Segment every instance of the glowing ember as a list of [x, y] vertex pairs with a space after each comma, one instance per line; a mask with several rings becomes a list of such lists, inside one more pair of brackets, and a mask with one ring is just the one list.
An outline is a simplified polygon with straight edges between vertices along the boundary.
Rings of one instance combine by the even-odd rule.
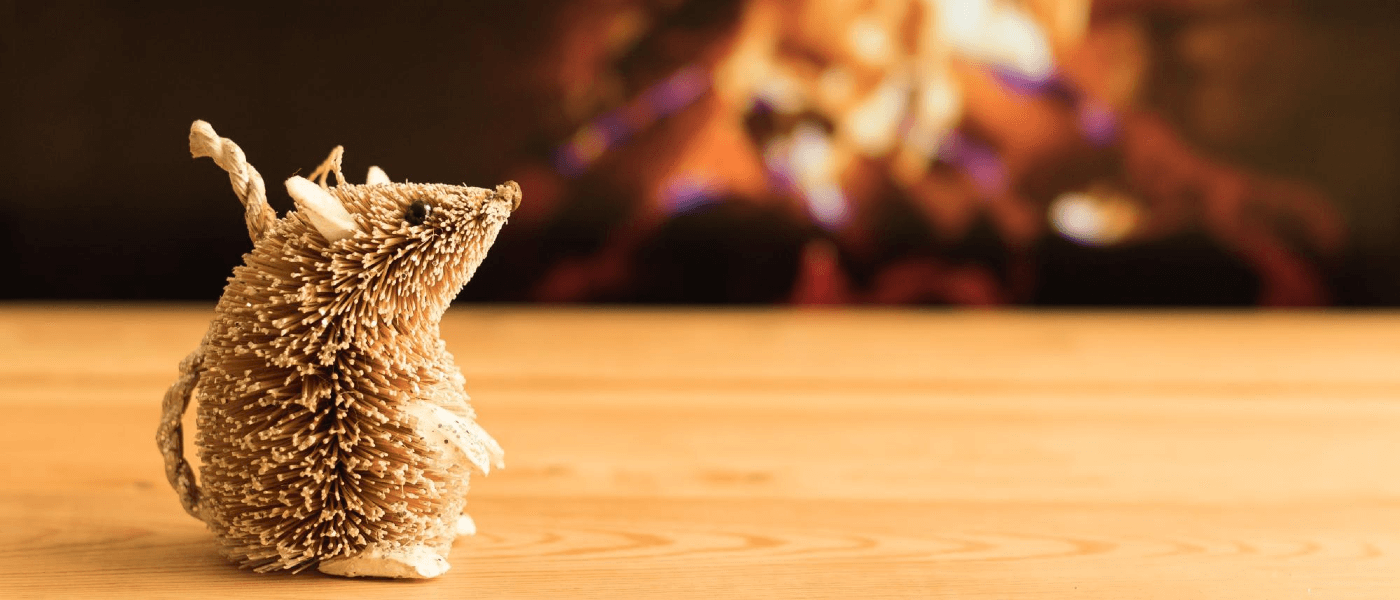
[[1136, 228], [1142, 219], [1141, 210], [1137, 204], [1126, 198], [1103, 190], [1096, 190], [1092, 192], [1069, 192], [1058, 197], [1049, 207], [1049, 219], [1052, 226], [1063, 237], [1084, 245], [1097, 246], [1113, 245], [1124, 241]]

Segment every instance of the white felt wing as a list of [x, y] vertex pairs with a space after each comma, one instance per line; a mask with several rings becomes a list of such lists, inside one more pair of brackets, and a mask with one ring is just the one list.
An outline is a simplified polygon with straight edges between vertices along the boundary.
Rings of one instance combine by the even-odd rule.
[[431, 442], [448, 444], [462, 453], [472, 465], [484, 474], [489, 474], [491, 467], [504, 468], [503, 451], [495, 440], [473, 420], [463, 418], [435, 404], [425, 401], [412, 402], [405, 411], [417, 419], [416, 427], [419, 434]]

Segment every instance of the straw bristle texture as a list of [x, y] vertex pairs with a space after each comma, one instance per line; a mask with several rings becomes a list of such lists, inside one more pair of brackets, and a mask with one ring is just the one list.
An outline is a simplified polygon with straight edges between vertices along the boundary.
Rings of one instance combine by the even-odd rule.
[[[455, 186], [403, 183], [329, 188], [358, 222], [362, 232], [331, 244], [295, 211], [267, 230], [230, 279], [207, 337], [198, 389], [200, 476], [199, 513], [223, 542], [226, 555], [240, 564], [261, 571], [307, 569], [324, 560], [352, 556], [368, 548], [432, 547], [445, 557], [465, 502], [470, 464], [462, 455], [421, 436], [407, 407], [426, 401], [465, 419], [473, 419], [461, 375], [438, 335], [439, 321], [448, 304], [477, 268], [520, 195], [514, 183], [491, 190]], [[408, 205], [424, 200], [431, 209], [426, 220], [404, 219]]]

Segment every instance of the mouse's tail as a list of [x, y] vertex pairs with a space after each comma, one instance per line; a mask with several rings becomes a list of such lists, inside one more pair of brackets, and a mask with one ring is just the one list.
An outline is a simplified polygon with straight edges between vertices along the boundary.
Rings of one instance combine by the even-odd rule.
[[200, 347], [181, 361], [179, 377], [166, 392], [163, 402], [161, 420], [157, 431], [156, 440], [163, 456], [167, 480], [178, 495], [181, 503], [186, 512], [198, 519], [203, 520], [199, 508], [200, 494], [193, 469], [185, 459], [182, 419], [198, 383], [204, 362], [205, 344], [201, 343]]
[[190, 151], [195, 158], [211, 157], [218, 166], [227, 172], [234, 191], [245, 208], [245, 219], [250, 238], [255, 243], [272, 228], [277, 219], [276, 213], [267, 203], [264, 181], [256, 169], [248, 163], [242, 149], [228, 138], [220, 138], [210, 124], [200, 119], [192, 123], [189, 136]]

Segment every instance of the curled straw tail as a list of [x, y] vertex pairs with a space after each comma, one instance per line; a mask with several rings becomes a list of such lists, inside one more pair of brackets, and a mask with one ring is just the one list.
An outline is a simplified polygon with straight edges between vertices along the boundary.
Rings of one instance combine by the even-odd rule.
[[267, 202], [264, 181], [256, 169], [248, 163], [243, 151], [229, 138], [220, 138], [210, 124], [200, 119], [192, 123], [189, 136], [190, 152], [194, 158], [211, 157], [217, 165], [228, 173], [232, 188], [245, 208], [245, 220], [251, 240], [256, 242], [271, 229], [277, 218], [275, 213]]

